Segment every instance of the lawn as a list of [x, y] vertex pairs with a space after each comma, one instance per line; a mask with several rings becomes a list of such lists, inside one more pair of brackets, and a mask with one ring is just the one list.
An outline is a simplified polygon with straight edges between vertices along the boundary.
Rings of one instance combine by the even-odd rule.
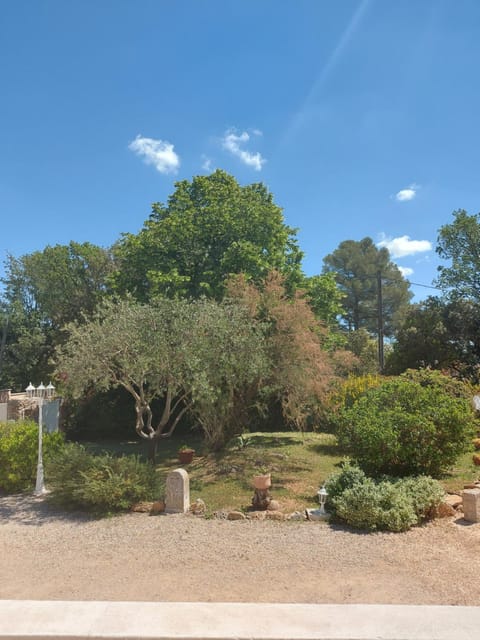
[[[191, 502], [200, 497], [206, 504], [208, 513], [224, 509], [245, 509], [249, 507], [253, 495], [252, 476], [267, 470], [272, 474], [271, 496], [279, 501], [282, 509], [285, 513], [314, 507], [318, 504], [317, 491], [330, 474], [337, 470], [344, 456], [338, 446], [334, 435], [325, 433], [274, 432], [270, 433], [251, 433], [235, 441], [223, 451], [209, 454], [204, 448], [200, 436], [172, 437], [161, 442], [157, 459], [157, 471], [164, 478], [170, 470], [180, 467], [177, 456], [178, 449], [185, 442], [197, 451], [193, 462], [185, 467], [189, 473]], [[453, 469], [441, 481], [447, 491], [458, 491], [462, 489], [464, 484], [478, 478], [479, 471], [472, 461], [473, 445], [472, 450], [460, 457]], [[138, 439], [133, 441], [88, 443], [88, 447], [95, 453], [106, 451], [117, 454], [145, 454], [144, 443]]]

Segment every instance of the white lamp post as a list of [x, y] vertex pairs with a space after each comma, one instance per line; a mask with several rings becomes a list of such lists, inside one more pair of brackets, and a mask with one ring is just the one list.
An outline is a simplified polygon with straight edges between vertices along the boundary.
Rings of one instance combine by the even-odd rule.
[[37, 398], [39, 410], [38, 415], [38, 423], [39, 427], [38, 438], [38, 456], [37, 467], [36, 484], [34, 494], [38, 496], [44, 495], [47, 491], [45, 487], [44, 480], [43, 453], [43, 405], [46, 398], [47, 401], [54, 397], [55, 388], [51, 383], [46, 387], [42, 383], [35, 389], [31, 382], [26, 389], [27, 396], [31, 398]]

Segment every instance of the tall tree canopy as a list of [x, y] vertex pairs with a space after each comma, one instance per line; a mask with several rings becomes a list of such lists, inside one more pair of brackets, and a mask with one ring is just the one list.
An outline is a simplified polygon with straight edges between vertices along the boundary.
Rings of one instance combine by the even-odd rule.
[[451, 261], [450, 266], [438, 266], [439, 275], [436, 283], [452, 298], [465, 297], [480, 302], [480, 214], [470, 215], [462, 208], [453, 212], [454, 222], [440, 227], [436, 251], [442, 259]]
[[107, 280], [113, 269], [113, 262], [109, 251], [87, 242], [83, 243], [71, 242], [67, 245], [47, 246], [44, 250], [31, 253], [18, 258], [9, 256], [6, 263], [6, 275], [3, 281], [5, 286], [5, 299], [8, 304], [17, 304], [28, 314], [32, 312], [38, 313], [44, 323], [56, 329], [60, 328], [65, 324], [79, 318], [83, 314], [90, 315], [106, 291]]
[[383, 330], [385, 336], [392, 336], [409, 304], [412, 294], [409, 290], [409, 284], [403, 277], [399, 269], [390, 259], [389, 251], [385, 248], [377, 248], [371, 238], [367, 237], [360, 241], [348, 240], [341, 242], [336, 250], [324, 258], [324, 273], [333, 272], [340, 290], [344, 293], [342, 318], [350, 331], [364, 328], [373, 334], [377, 333], [378, 326], [377, 301], [378, 290], [377, 281], [378, 273], [381, 277], [383, 304]]
[[68, 245], [56, 245], [16, 258], [10, 255], [5, 264], [4, 290], [0, 300], [0, 385], [15, 388], [24, 388], [30, 379], [45, 380], [52, 372], [50, 361], [54, 346], [62, 337], [62, 327], [69, 322], [92, 314], [97, 304], [106, 293], [108, 278], [113, 268], [113, 262], [109, 251], [91, 244], [72, 242]]
[[138, 300], [146, 301], [157, 294], [173, 297], [198, 297], [202, 295], [219, 299], [223, 296], [225, 279], [231, 274], [244, 273], [255, 282], [262, 281], [271, 269], [277, 269], [286, 279], [288, 285], [294, 288], [301, 279], [301, 254], [295, 235], [296, 231], [285, 224], [282, 211], [274, 202], [272, 195], [262, 183], [240, 186], [233, 176], [219, 169], [208, 176], [200, 176], [178, 182], [166, 205], [154, 203], [152, 213], [138, 234], [125, 234], [114, 249], [119, 266], [114, 279], [119, 293], [131, 292]]

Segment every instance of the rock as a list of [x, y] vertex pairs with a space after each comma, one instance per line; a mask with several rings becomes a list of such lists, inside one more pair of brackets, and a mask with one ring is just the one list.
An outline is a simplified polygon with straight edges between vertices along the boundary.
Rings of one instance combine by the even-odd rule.
[[152, 507], [151, 505], [150, 513], [154, 514], [161, 513], [165, 511], [165, 503], [162, 499], [157, 501], [153, 502]]
[[456, 512], [453, 506], [452, 506], [446, 502], [441, 502], [437, 508], [436, 513], [436, 514], [438, 518], [450, 517], [456, 514]]
[[279, 511], [280, 509], [280, 505], [278, 501], [271, 499], [267, 507], [267, 510], [270, 511]]
[[227, 520], [242, 520], [246, 519], [246, 518], [245, 514], [239, 511], [229, 511], [227, 515]]
[[447, 494], [449, 495], [445, 496], [443, 502], [444, 502], [449, 505], [455, 509], [457, 509], [462, 503], [462, 497], [456, 494]]
[[195, 515], [204, 515], [206, 510], [206, 506], [204, 501], [200, 498], [197, 498], [195, 502], [191, 504], [190, 508], [190, 512]]
[[472, 459], [474, 464], [478, 466], [480, 466], [480, 455], [478, 454], [473, 454]]
[[325, 521], [329, 519], [330, 515], [324, 511], [322, 511], [319, 509], [307, 509], [306, 512], [306, 516], [308, 520], [313, 521]]
[[252, 511], [247, 515], [247, 519], [254, 520], [264, 520], [266, 517], [266, 511]]
[[130, 509], [130, 511], [135, 512], [144, 513], [148, 513], [152, 510], [153, 502], [140, 502], [133, 504]]
[[478, 488], [476, 483], [474, 482], [470, 482], [472, 483], [468, 483], [464, 484], [464, 489], [473, 489]]
[[279, 511], [266, 511], [265, 514], [265, 518], [268, 519], [282, 521], [286, 519], [286, 515]]
[[292, 513], [287, 515], [286, 518], [287, 520], [298, 521], [302, 521], [306, 519], [306, 515], [305, 512], [302, 512], [296, 511]]

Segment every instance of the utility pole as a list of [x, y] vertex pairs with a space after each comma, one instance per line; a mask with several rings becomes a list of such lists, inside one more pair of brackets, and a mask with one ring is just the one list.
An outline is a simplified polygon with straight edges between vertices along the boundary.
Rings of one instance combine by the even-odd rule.
[[379, 270], [377, 273], [377, 304], [378, 338], [378, 352], [379, 370], [382, 375], [384, 368], [384, 337], [383, 333], [384, 329], [383, 324], [383, 307], [382, 286], [382, 282], [381, 273]]

